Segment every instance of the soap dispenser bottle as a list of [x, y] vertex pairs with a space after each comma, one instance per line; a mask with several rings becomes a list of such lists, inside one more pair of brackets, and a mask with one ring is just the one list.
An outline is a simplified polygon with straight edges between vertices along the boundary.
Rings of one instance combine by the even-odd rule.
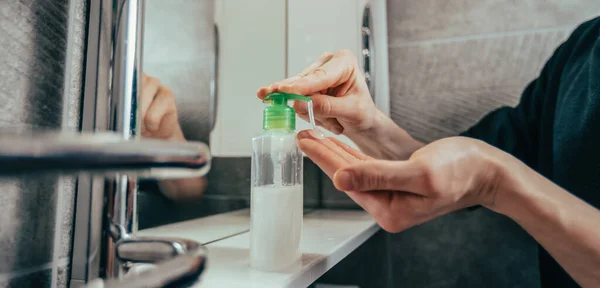
[[276, 92], [266, 96], [263, 102], [270, 105], [264, 109], [263, 122], [263, 132], [258, 136], [252, 139], [253, 152], [252, 156], [251, 181], [250, 264], [252, 268], [265, 271], [275, 271], [289, 267], [300, 258], [299, 247], [303, 218], [303, 154], [298, 150], [295, 128], [296, 117], [295, 110], [287, 104], [289, 100], [311, 102], [311, 98], [299, 95]]

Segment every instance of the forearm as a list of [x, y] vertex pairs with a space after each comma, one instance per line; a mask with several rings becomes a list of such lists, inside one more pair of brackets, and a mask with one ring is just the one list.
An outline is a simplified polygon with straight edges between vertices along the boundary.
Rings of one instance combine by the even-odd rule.
[[492, 209], [509, 217], [519, 224], [543, 246], [578, 283], [584, 287], [600, 287], [600, 211], [571, 194], [535, 172], [520, 162], [513, 160], [514, 164], [507, 170], [509, 181], [504, 181], [507, 185], [498, 191]]
[[346, 133], [346, 136], [352, 140], [360, 149], [364, 153], [370, 156], [378, 159], [393, 160], [405, 160], [409, 158], [412, 153], [425, 145], [425, 144], [413, 139], [408, 133], [393, 122], [389, 117], [378, 111], [372, 128], [365, 131]]
[[[189, 200], [200, 199], [203, 195], [206, 189], [208, 183], [206, 177], [197, 177], [193, 178], [185, 178], [179, 179], [163, 180], [158, 183], [159, 188], [164, 195], [174, 200]], [[173, 134], [166, 140], [177, 142], [185, 142], [187, 141], [181, 129], [178, 124], [173, 130]]]

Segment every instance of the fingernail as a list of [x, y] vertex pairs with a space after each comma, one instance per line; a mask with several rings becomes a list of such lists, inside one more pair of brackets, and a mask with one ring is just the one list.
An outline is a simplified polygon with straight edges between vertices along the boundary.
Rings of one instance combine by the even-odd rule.
[[354, 178], [352, 173], [347, 171], [341, 171], [336, 173], [334, 176], [335, 182], [338, 189], [349, 191], [347, 190], [353, 190], [354, 188]]
[[321, 140], [325, 139], [325, 136], [323, 132], [317, 127], [316, 127], [311, 130], [310, 129], [310, 134], [315, 138]]
[[313, 137], [315, 137], [311, 135], [313, 134], [305, 130], [301, 131], [300, 131], [297, 136], [298, 139], [303, 139], [308, 138], [312, 136]]

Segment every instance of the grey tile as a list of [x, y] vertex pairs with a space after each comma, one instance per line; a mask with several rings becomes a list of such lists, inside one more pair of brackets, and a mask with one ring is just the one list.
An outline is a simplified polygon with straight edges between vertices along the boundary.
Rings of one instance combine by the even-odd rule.
[[573, 26], [590, 18], [600, 15], [600, 2], [596, 1], [535, 0], [488, 1], [474, 0], [421, 0], [417, 1], [409, 0], [388, 0], [388, 32], [390, 45], [398, 45], [403, 43], [426, 40], [518, 31], [532, 29], [542, 29], [560, 26]]
[[320, 182], [321, 172], [320, 168], [309, 159], [305, 156], [303, 165], [304, 171], [303, 179], [304, 183], [304, 190], [303, 199], [305, 208], [317, 208], [319, 204], [320, 198]]
[[4, 211], [0, 215], [0, 246], [4, 252], [0, 256], [0, 272], [5, 273], [45, 264], [51, 262], [53, 258], [56, 215], [57, 189], [57, 178], [30, 177], [12, 181], [6, 180], [0, 182], [0, 211]]
[[398, 286], [400, 282], [403, 287], [540, 287], [537, 257], [537, 243], [515, 223], [509, 219], [483, 208], [474, 211], [460, 211], [440, 218], [397, 234], [392, 235], [390, 250], [392, 256], [394, 280]]
[[33, 287], [51, 287], [52, 268], [40, 271], [23, 275], [19, 277], [13, 278], [3, 283], [0, 283], [0, 287], [14, 288]]
[[139, 229], [144, 229], [198, 218], [242, 209], [249, 207], [249, 199], [229, 199], [225, 197], [207, 196], [200, 200], [191, 202], [174, 202], [166, 198], [161, 194], [154, 191], [143, 191], [138, 194], [138, 217]]
[[216, 157], [212, 159], [211, 169], [208, 175], [208, 189], [205, 195], [226, 195], [237, 198], [249, 199], [250, 195], [251, 167], [251, 160], [249, 157], [229, 158]]
[[429, 141], [456, 134], [469, 127], [489, 111], [500, 106], [513, 105], [517, 102], [525, 86], [538, 75], [543, 65], [555, 49], [567, 36], [569, 30], [564, 30], [498, 38], [472, 40], [438, 44], [430, 43], [407, 47], [390, 48], [390, 87], [391, 115], [394, 121], [418, 139], [425, 141]]

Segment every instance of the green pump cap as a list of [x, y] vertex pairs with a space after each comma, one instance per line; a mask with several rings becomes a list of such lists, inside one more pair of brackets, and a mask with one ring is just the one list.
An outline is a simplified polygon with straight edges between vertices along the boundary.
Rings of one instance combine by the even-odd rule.
[[300, 95], [280, 92], [275, 92], [268, 95], [264, 98], [263, 103], [271, 104], [264, 109], [263, 120], [263, 129], [266, 130], [278, 129], [295, 130], [295, 123], [296, 117], [295, 110], [287, 104], [289, 100], [311, 102], [312, 98]]

